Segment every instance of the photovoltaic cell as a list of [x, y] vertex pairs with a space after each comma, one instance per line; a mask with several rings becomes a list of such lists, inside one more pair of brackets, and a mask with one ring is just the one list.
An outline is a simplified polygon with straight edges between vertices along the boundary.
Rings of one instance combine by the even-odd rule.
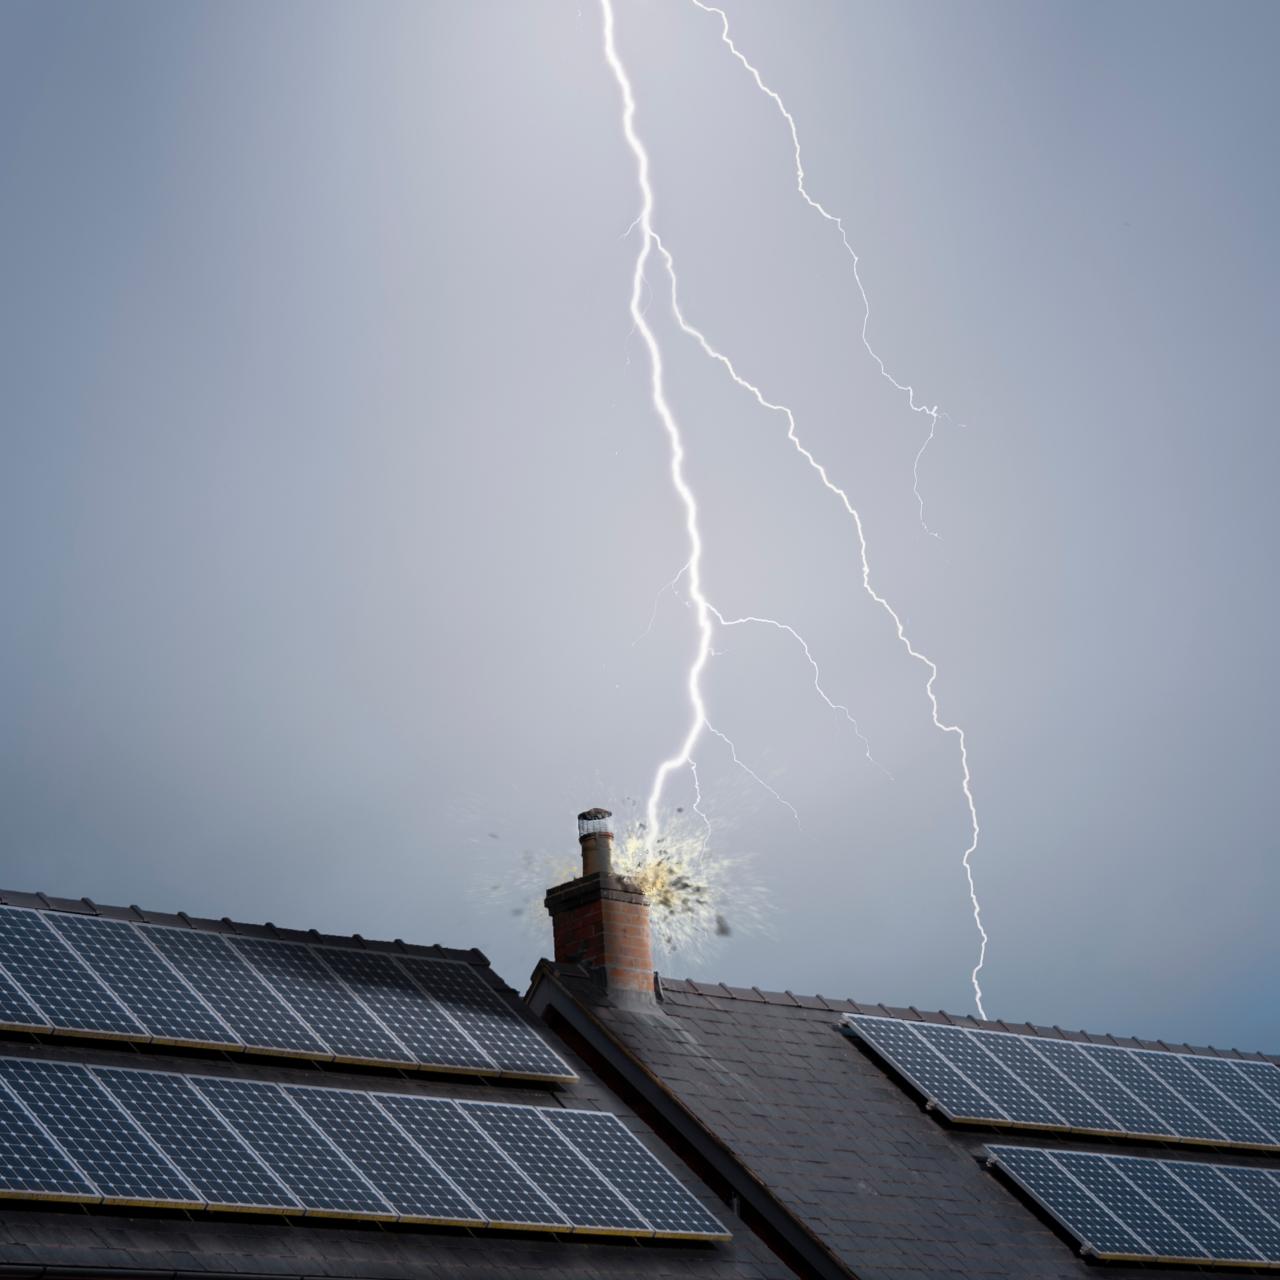
[[538, 1108], [486, 1103], [461, 1103], [462, 1109], [579, 1229], [633, 1233], [646, 1231], [649, 1226], [541, 1116]]
[[1205, 1250], [1134, 1185], [1115, 1170], [1105, 1157], [1089, 1153], [1056, 1150], [1052, 1154], [1055, 1159], [1124, 1223], [1127, 1228], [1146, 1242], [1155, 1256], [1192, 1259], [1205, 1256]]
[[846, 1020], [854, 1029], [928, 1098], [938, 1103], [950, 1117], [983, 1120], [1005, 1120], [1003, 1110], [976, 1089], [914, 1032], [913, 1025], [899, 1019], [855, 1015]]
[[190, 929], [142, 924], [139, 929], [215, 1010], [246, 1046], [269, 1051], [282, 1051], [314, 1056], [329, 1056], [329, 1050], [306, 1025], [289, 1010], [240, 955], [236, 953], [221, 935]]
[[1182, 1161], [1176, 1162], [1168, 1161], [1165, 1167], [1213, 1209], [1263, 1257], [1273, 1261], [1280, 1261], [1280, 1223], [1267, 1216], [1213, 1165]]
[[335, 1089], [292, 1086], [286, 1090], [292, 1099], [377, 1189], [401, 1217], [467, 1225], [484, 1225], [484, 1218], [405, 1135], [379, 1107], [371, 1095]]
[[396, 1212], [371, 1187], [353, 1165], [321, 1136], [278, 1086], [234, 1080], [196, 1078], [192, 1081], [218, 1112], [311, 1212], [394, 1217]]
[[615, 1115], [605, 1113], [545, 1109], [542, 1115], [573, 1144], [596, 1168], [600, 1169], [659, 1235], [728, 1238], [727, 1230], [636, 1138]]
[[1248, 1078], [1251, 1083], [1274, 1100], [1280, 1101], [1280, 1069], [1270, 1063], [1261, 1061], [1237, 1059], [1233, 1061], [1233, 1066]]
[[390, 957], [383, 954], [333, 947], [316, 947], [315, 952], [379, 1018], [412, 1053], [416, 1061], [425, 1065], [486, 1073], [497, 1072], [496, 1065], [421, 989]]
[[497, 1149], [453, 1102], [439, 1099], [379, 1094], [379, 1105], [405, 1130], [413, 1141], [424, 1150], [490, 1222], [541, 1227], [561, 1228], [568, 1225], [567, 1219]]
[[394, 1063], [413, 1063], [413, 1057], [346, 989], [304, 945], [240, 938], [234, 938], [231, 944], [326, 1044], [339, 1057], [352, 1060]]
[[1236, 1069], [1236, 1063], [1230, 1060], [1198, 1056], [1189, 1056], [1182, 1059], [1188, 1066], [1210, 1082], [1261, 1129], [1271, 1144], [1280, 1144], [1280, 1102], [1274, 1100], [1252, 1084], [1250, 1078]]
[[0, 1027], [24, 1030], [50, 1030], [50, 1024], [12, 981], [0, 973]]
[[1113, 1168], [1139, 1189], [1192, 1239], [1195, 1250], [1191, 1257], [1205, 1257], [1217, 1260], [1240, 1260], [1257, 1261], [1259, 1256], [1244, 1240], [1170, 1172], [1163, 1161], [1133, 1157], [1110, 1157], [1109, 1162]]
[[79, 915], [50, 915], [45, 917], [82, 961], [102, 980], [154, 1037], [188, 1043], [235, 1046], [235, 1037], [129, 923]]
[[137, 1124], [182, 1172], [208, 1204], [243, 1209], [297, 1209], [298, 1202], [231, 1130], [186, 1077], [163, 1072], [99, 1067], [91, 1070]]
[[0, 964], [56, 1029], [147, 1038], [145, 1030], [90, 973], [43, 918], [42, 913], [29, 909], [0, 906]]
[[1280, 1177], [1265, 1169], [1233, 1166], [1217, 1166], [1219, 1173], [1245, 1195], [1248, 1199], [1273, 1220], [1280, 1224]]
[[1218, 1129], [1180, 1098], [1155, 1074], [1144, 1067], [1140, 1058], [1128, 1049], [1094, 1044], [1082, 1044], [1078, 1047], [1095, 1063], [1117, 1079], [1147, 1107], [1161, 1118], [1172, 1133], [1183, 1137], [1220, 1140], [1223, 1136]]
[[1199, 1073], [1191, 1068], [1187, 1057], [1170, 1053], [1134, 1051], [1134, 1055], [1149, 1070], [1159, 1076], [1190, 1105], [1214, 1126], [1218, 1132], [1234, 1142], [1264, 1146], [1272, 1144], [1269, 1135], [1263, 1132]]
[[0, 1195], [61, 1199], [97, 1200], [97, 1190], [81, 1175], [8, 1090], [0, 1083]]
[[1171, 1132], [1168, 1126], [1120, 1083], [1090, 1060], [1075, 1042], [1036, 1037], [1027, 1039], [1037, 1052], [1043, 1055], [1075, 1084], [1116, 1120], [1120, 1131], [1138, 1136], [1166, 1136]]
[[1049, 1060], [1036, 1052], [1033, 1041], [1026, 1037], [992, 1032], [972, 1031], [971, 1035], [990, 1053], [997, 1058], [1039, 1097], [1051, 1106], [1054, 1112], [1073, 1128], [1109, 1132], [1117, 1128], [1117, 1124], [1054, 1067]]
[[35, 1060], [0, 1059], [0, 1076], [36, 1116], [48, 1132], [108, 1200], [202, 1206], [203, 1198], [169, 1163], [83, 1067]]
[[959, 1027], [920, 1023], [912, 1028], [999, 1108], [1007, 1119], [1040, 1127], [1065, 1127], [1065, 1121], [1015, 1077], [1003, 1063], [984, 1051], [979, 1042]]
[[1099, 1255], [1117, 1257], [1151, 1257], [1151, 1249], [1121, 1222], [1045, 1151], [1026, 1147], [989, 1146], [987, 1151], [1012, 1177], [1085, 1245]]
[[574, 1073], [496, 993], [465, 963], [427, 959], [422, 957], [397, 956], [396, 960], [424, 990], [444, 1006], [450, 1017], [476, 1042], [501, 1070], [521, 1075], [557, 1079], [574, 1079]]

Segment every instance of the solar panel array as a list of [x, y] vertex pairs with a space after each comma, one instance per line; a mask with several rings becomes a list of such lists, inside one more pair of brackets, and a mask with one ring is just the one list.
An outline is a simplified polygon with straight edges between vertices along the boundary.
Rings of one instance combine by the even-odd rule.
[[1280, 1174], [1263, 1168], [1013, 1146], [989, 1146], [989, 1158], [1079, 1241], [1084, 1250], [1101, 1258], [1176, 1262], [1229, 1263], [1259, 1267], [1280, 1267]]
[[245, 1050], [324, 1060], [553, 1080], [574, 1080], [574, 1072], [466, 962], [235, 936], [199, 930], [0, 905], [0, 1028], [65, 1033], [232, 1051]]
[[133, 1068], [87, 1066], [33, 1059], [0, 1058], [0, 1196], [340, 1217], [483, 1227], [500, 1226], [641, 1237], [728, 1239], [724, 1226], [611, 1114], [176, 1074]]
[[953, 1121], [1110, 1135], [1269, 1150], [1280, 1149], [1280, 1069], [1267, 1062], [1129, 1048], [864, 1015], [847, 1015], [845, 1025]]

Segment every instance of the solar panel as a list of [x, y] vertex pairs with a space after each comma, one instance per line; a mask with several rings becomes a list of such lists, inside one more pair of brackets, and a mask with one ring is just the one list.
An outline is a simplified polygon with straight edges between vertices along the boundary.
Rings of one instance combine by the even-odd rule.
[[538, 1109], [517, 1105], [469, 1102], [460, 1104], [464, 1113], [492, 1139], [504, 1154], [548, 1196], [580, 1231], [632, 1235], [650, 1230], [649, 1225], [543, 1117]]
[[461, 1192], [379, 1107], [371, 1095], [342, 1090], [308, 1087], [288, 1087], [287, 1092], [292, 1099], [396, 1210], [402, 1219], [468, 1226], [484, 1226], [485, 1219]]
[[1273, 1064], [1256, 1060], [1236, 1059], [1232, 1061], [1235, 1068], [1247, 1076], [1251, 1083], [1274, 1100], [1280, 1101], [1280, 1069]]
[[1170, 1128], [1117, 1080], [1104, 1071], [1084, 1054], [1076, 1043], [1044, 1037], [1026, 1037], [1027, 1041], [1115, 1120], [1117, 1130], [1131, 1135], [1160, 1137], [1170, 1135]]
[[1116, 1121], [1081, 1092], [1080, 1088], [1058, 1070], [1049, 1059], [1036, 1052], [1035, 1042], [1027, 1038], [1005, 1034], [971, 1031], [971, 1035], [991, 1054], [996, 1057], [1052, 1108], [1070, 1128], [1088, 1131], [1111, 1131], [1117, 1127]]
[[1158, 1075], [1184, 1100], [1213, 1125], [1218, 1132], [1236, 1143], [1263, 1146], [1273, 1145], [1270, 1135], [1264, 1132], [1199, 1072], [1188, 1064], [1193, 1060], [1185, 1056], [1151, 1051], [1134, 1051], [1136, 1057], [1151, 1071]]
[[1185, 1138], [1221, 1140], [1223, 1136], [1216, 1127], [1179, 1097], [1129, 1049], [1093, 1044], [1080, 1044], [1080, 1050], [1121, 1083], [1147, 1107], [1162, 1119], [1172, 1134]]
[[27, 1031], [51, 1031], [50, 1023], [17, 986], [0, 969], [0, 1028]]
[[362, 1216], [395, 1218], [395, 1211], [348, 1160], [323, 1135], [276, 1085], [201, 1077], [192, 1082], [234, 1130], [311, 1212], [331, 1216]]
[[96, 1201], [99, 1197], [97, 1191], [8, 1089], [0, 1083], [0, 1196], [22, 1198], [61, 1199]]
[[203, 1199], [154, 1144], [132, 1122], [123, 1110], [83, 1067], [37, 1060], [0, 1059], [0, 1076], [107, 1201], [130, 1204], [149, 1203], [202, 1207]]
[[396, 960], [425, 991], [444, 1006], [449, 1015], [502, 1071], [526, 1077], [560, 1080], [571, 1080], [577, 1078], [569, 1067], [466, 963], [397, 955]]
[[418, 1062], [438, 1068], [451, 1069], [480, 1074], [497, 1074], [498, 1067], [391, 958], [384, 954], [333, 947], [315, 947], [315, 952], [412, 1053]]
[[[1268, 1170], [1186, 1161], [1019, 1147], [989, 1146], [988, 1155], [1093, 1252], [1102, 1257], [1251, 1265], [1280, 1262], [1280, 1222], [1265, 1202], [1268, 1194], [1280, 1192], [1280, 1182]], [[1102, 1213], [1119, 1223], [1123, 1233], [1111, 1240], [1097, 1227]], [[1131, 1242], [1136, 1240], [1142, 1249], [1136, 1253]]]
[[238, 1045], [233, 1033], [129, 923], [88, 916], [64, 914], [43, 916], [44, 920], [56, 929], [82, 962], [102, 980], [155, 1039], [218, 1048]]
[[283, 1002], [221, 935], [197, 930], [142, 924], [138, 929], [217, 1012], [246, 1046], [262, 1051], [313, 1057], [331, 1057], [329, 1049]]
[[0, 905], [0, 963], [8, 977], [16, 983], [53, 1028], [80, 1033], [148, 1039], [146, 1031], [76, 957], [38, 911]]
[[338, 1058], [349, 1061], [413, 1065], [413, 1057], [304, 945], [237, 938], [230, 943], [328, 1046]]
[[1271, 1143], [1280, 1144], [1280, 1101], [1274, 1100], [1255, 1085], [1249, 1075], [1237, 1070], [1237, 1063], [1231, 1060], [1199, 1056], [1188, 1056], [1181, 1059], [1191, 1068], [1210, 1082], [1265, 1133]]
[[730, 1239], [725, 1227], [645, 1148], [614, 1114], [555, 1109], [544, 1109], [543, 1117], [566, 1137], [591, 1164], [606, 1173], [611, 1184], [641, 1213], [660, 1237]]
[[914, 1024], [898, 1019], [850, 1015], [845, 1023], [852, 1028], [901, 1074], [951, 1119], [1005, 1120], [1004, 1111], [966, 1079], [914, 1031]]
[[276, 1211], [297, 1210], [300, 1203], [220, 1117], [186, 1077], [157, 1071], [98, 1067], [91, 1070], [137, 1124], [189, 1180], [209, 1206], [248, 1210]]
[[555, 1230], [569, 1227], [568, 1220], [462, 1112], [457, 1105], [449, 1100], [379, 1094], [379, 1104], [485, 1216], [488, 1222]]
[[981, 1043], [959, 1027], [922, 1023], [913, 1025], [913, 1029], [932, 1047], [999, 1108], [1004, 1119], [1040, 1127], [1066, 1128], [1066, 1122], [1012, 1073], [1003, 1063], [981, 1047]]
[[1125, 1226], [1105, 1204], [1088, 1191], [1045, 1151], [1036, 1148], [1022, 1147], [988, 1146], [988, 1153], [1012, 1179], [1046, 1209], [1079, 1240], [1086, 1250], [1105, 1257], [1140, 1258], [1152, 1256], [1150, 1247]]

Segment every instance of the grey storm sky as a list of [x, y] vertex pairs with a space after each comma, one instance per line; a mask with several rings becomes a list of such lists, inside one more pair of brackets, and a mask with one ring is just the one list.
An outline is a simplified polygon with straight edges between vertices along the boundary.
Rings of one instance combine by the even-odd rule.
[[[4, 459], [0, 474], [0, 841], [4, 884], [57, 894], [482, 948], [517, 987], [550, 943], [533, 904], [518, 914], [530, 857], [573, 852], [576, 810], [634, 805], [683, 734], [694, 619], [680, 591], [654, 598], [688, 556], [642, 346], [626, 315], [639, 197], [594, 4], [9, 3], [0, 9], [0, 339]], [[989, 934], [986, 1005], [997, 1016], [1280, 1051], [1276, 765], [1275, 422], [1280, 8], [1254, 3], [728, 3], [735, 37], [797, 118], [811, 193], [846, 221], [872, 302], [870, 338], [893, 372], [951, 415], [920, 467], [931, 537], [917, 523], [911, 469], [926, 425], [878, 375], [860, 344], [861, 302], [836, 234], [796, 196], [786, 124], [722, 46], [717, 19], [676, 0], [618, 0], [618, 36], [653, 165], [657, 227], [676, 256], [685, 311], [766, 395], [794, 408], [801, 435], [863, 512], [875, 581], [937, 666], [942, 715], [966, 727], [983, 833], [973, 866]], [[767, 627], [720, 633], [705, 684], [712, 717], [748, 765], [797, 808], [803, 829], [711, 739], [698, 755], [719, 849], [771, 903], [768, 933], [744, 927], [663, 969], [733, 983], [966, 1011], [977, 943], [960, 864], [968, 833], [954, 741], [931, 727], [921, 671], [860, 587], [853, 528], [767, 415], [675, 332], [657, 274], [647, 294], [702, 511], [707, 592], [726, 614], [770, 614], [804, 632], [833, 698], [851, 708], [893, 780], [867, 763], [849, 725], [817, 699], [797, 647]]]

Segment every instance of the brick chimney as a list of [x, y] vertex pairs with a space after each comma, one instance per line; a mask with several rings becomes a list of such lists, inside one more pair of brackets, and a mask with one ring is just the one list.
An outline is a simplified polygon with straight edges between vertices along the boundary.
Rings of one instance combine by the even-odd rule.
[[577, 816], [583, 875], [549, 890], [544, 901], [553, 922], [555, 961], [562, 963], [581, 963], [600, 971], [608, 991], [654, 998], [654, 980], [648, 903], [642, 891], [612, 871], [612, 814], [606, 809], [594, 808]]

